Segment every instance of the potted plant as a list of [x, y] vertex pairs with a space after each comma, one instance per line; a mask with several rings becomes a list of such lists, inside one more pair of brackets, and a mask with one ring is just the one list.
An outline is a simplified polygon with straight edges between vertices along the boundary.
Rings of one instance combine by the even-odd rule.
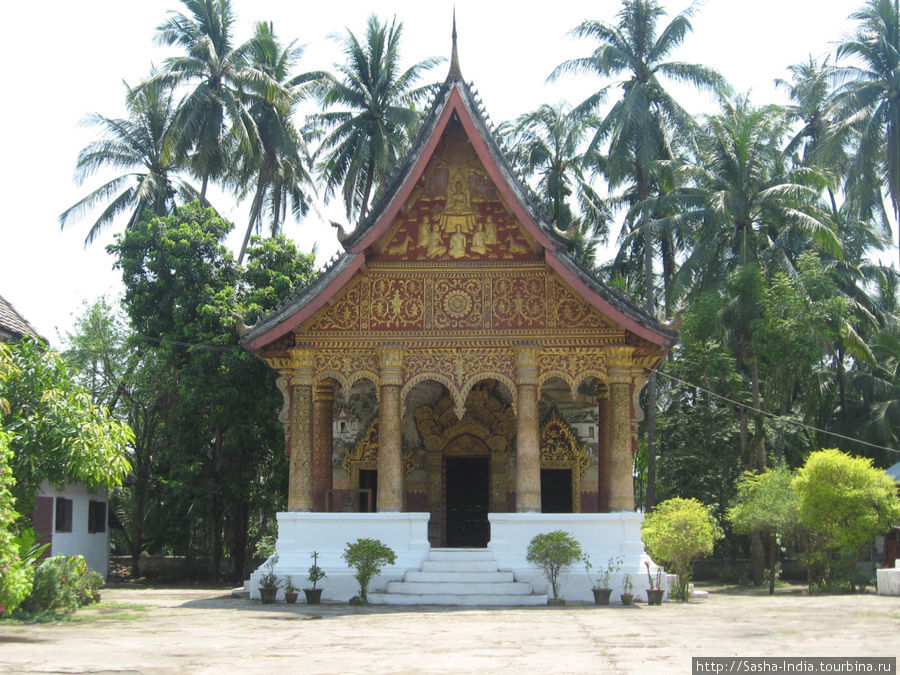
[[583, 557], [581, 546], [569, 533], [562, 531], [555, 531], [548, 533], [538, 534], [530, 541], [527, 551], [526, 560], [543, 571], [552, 589], [553, 598], [548, 600], [548, 604], [565, 604], [564, 600], [558, 595], [558, 579], [560, 572]]
[[608, 605], [612, 591], [610, 584], [610, 575], [621, 570], [621, 566], [624, 561], [623, 556], [611, 556], [606, 566], [599, 569], [595, 580], [591, 575], [591, 570], [592, 566], [588, 555], [584, 556], [585, 567], [588, 577], [592, 585], [592, 591], [594, 596], [595, 604], [600, 605]]
[[274, 604], [278, 589], [281, 584], [279, 577], [275, 572], [275, 566], [278, 559], [278, 555], [272, 555], [264, 566], [264, 572], [259, 580], [259, 588], [262, 604]]
[[287, 575], [285, 582], [285, 590], [284, 595], [286, 603], [291, 604], [295, 604], [297, 600], [299, 589], [294, 584], [291, 576]]
[[321, 599], [322, 589], [317, 588], [317, 582], [327, 575], [317, 564], [318, 552], [314, 550], [311, 555], [313, 562], [308, 571], [308, 579], [312, 584], [312, 588], [304, 588], [307, 604], [319, 604]]
[[662, 568], [658, 567], [657, 566], [656, 573], [655, 583], [650, 571], [650, 563], [645, 560], [645, 566], [647, 570], [649, 585], [647, 592], [648, 605], [661, 605], [665, 590], [661, 585]]
[[359, 595], [350, 600], [351, 604], [367, 604], [367, 594], [368, 586], [372, 578], [379, 573], [386, 564], [394, 564], [396, 560], [395, 552], [377, 539], [361, 538], [352, 544], [348, 543], [342, 555], [347, 564], [356, 570], [355, 577], [360, 587]]
[[625, 573], [623, 580], [623, 591], [621, 595], [622, 605], [631, 605], [633, 602], [634, 596], [632, 592], [633, 588], [633, 583], [629, 574]]

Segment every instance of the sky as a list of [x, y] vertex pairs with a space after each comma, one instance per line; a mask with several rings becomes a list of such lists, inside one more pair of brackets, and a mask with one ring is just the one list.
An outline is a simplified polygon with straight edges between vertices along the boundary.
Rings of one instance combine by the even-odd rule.
[[[87, 218], [60, 231], [58, 215], [101, 183], [99, 178], [79, 186], [72, 181], [78, 151], [96, 138], [96, 130], [80, 124], [89, 113], [125, 117], [123, 80], [134, 86], [173, 51], [153, 45], [155, 28], [182, 5], [176, 0], [52, 0], [46, 3], [6, 2], [0, 30], [0, 52], [6, 96], [0, 112], [3, 134], [0, 182], [4, 214], [0, 225], [0, 293], [53, 345], [59, 348], [85, 306], [104, 294], [114, 300], [122, 293], [120, 277], [104, 247], [111, 242], [116, 226], [86, 248], [83, 242], [92, 221]], [[396, 15], [403, 22], [402, 61], [407, 65], [431, 56], [449, 57], [452, 12], [455, 4], [461, 73], [475, 85], [495, 125], [536, 108], [542, 103], [579, 102], [605, 83], [596, 78], [568, 76], [549, 84], [545, 80], [555, 66], [567, 59], [587, 55], [593, 47], [566, 34], [585, 18], [613, 23], [620, 4], [614, 0], [558, 0], [548, 3], [471, 0], [334, 0], [322, 4], [281, 0], [231, 0], [237, 15], [236, 36], [239, 41], [249, 38], [256, 20], [271, 20], [279, 37], [307, 46], [299, 65], [302, 70], [330, 69], [342, 60], [338, 43], [329, 37], [350, 29], [361, 36], [370, 12], [384, 18]], [[788, 78], [788, 65], [832, 54], [836, 42], [855, 28], [848, 18], [863, 0], [708, 0], [696, 8], [692, 32], [672, 58], [717, 67], [738, 92], [749, 92], [755, 104], [784, 103], [785, 95], [773, 85], [776, 78]], [[314, 214], [299, 224], [288, 221], [284, 230], [307, 252], [315, 241], [321, 265], [340, 248], [333, 229]], [[243, 231], [248, 206], [226, 195], [212, 198], [222, 214], [236, 223], [236, 233]], [[715, 113], [715, 103], [707, 96], [686, 91], [675, 96], [693, 114]], [[685, 9], [690, 3], [662, 0], [670, 15]], [[445, 78], [447, 63], [433, 70], [433, 81]], [[328, 206], [316, 210], [329, 215]]]

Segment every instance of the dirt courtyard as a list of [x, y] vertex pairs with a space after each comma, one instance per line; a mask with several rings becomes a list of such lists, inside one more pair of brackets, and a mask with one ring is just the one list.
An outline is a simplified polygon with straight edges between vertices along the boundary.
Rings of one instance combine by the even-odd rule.
[[[270, 605], [231, 596], [226, 590], [113, 588], [103, 590], [103, 601], [119, 607], [92, 611], [131, 614], [134, 618], [19, 626], [0, 626], [0, 669], [4, 672], [80, 673], [265, 672], [340, 673], [355, 672], [537, 672], [691, 672], [691, 656], [896, 656], [900, 650], [900, 598], [874, 596], [808, 596], [781, 592], [774, 597], [720, 592], [687, 604], [669, 603], [660, 607], [598, 607], [583, 605], [526, 609], [357, 607], [340, 604], [306, 605]], [[125, 604], [145, 605], [147, 611], [129, 610]]]

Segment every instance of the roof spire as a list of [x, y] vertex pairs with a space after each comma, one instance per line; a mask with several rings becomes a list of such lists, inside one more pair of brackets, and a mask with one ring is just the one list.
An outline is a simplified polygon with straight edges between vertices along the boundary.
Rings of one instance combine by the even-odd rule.
[[456, 20], [455, 11], [455, 4], [453, 10], [452, 37], [452, 46], [450, 64], [450, 68], [448, 74], [448, 80], [453, 81], [462, 81], [462, 77], [458, 58]]

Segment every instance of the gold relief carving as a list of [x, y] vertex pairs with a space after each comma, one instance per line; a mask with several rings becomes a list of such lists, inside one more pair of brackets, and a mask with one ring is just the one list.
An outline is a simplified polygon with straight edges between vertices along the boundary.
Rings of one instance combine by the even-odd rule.
[[634, 351], [634, 347], [620, 343], [609, 344], [604, 346], [604, 352], [606, 353], [607, 363], [608, 382], [612, 383], [631, 384], [633, 366], [632, 355]]
[[337, 302], [325, 312], [309, 327], [313, 330], [324, 331], [352, 331], [360, 329], [360, 309], [363, 305], [362, 289], [361, 284], [357, 283], [349, 288]]
[[552, 317], [550, 325], [571, 328], [589, 327], [598, 330], [607, 330], [611, 328], [610, 324], [595, 311], [583, 300], [571, 292], [566, 286], [554, 279], [551, 305], [549, 313]]
[[321, 382], [329, 378], [337, 380], [346, 393], [357, 380], [368, 379], [377, 385], [378, 379], [378, 358], [371, 350], [364, 350], [353, 351], [333, 348], [316, 351], [315, 366], [317, 381]]
[[283, 406], [278, 416], [278, 420], [286, 426], [290, 424], [290, 406], [291, 398], [288, 386], [288, 378], [282, 374], [276, 380], [276, 385], [283, 398]]
[[423, 278], [403, 279], [384, 276], [373, 280], [372, 285], [372, 298], [370, 308], [370, 326], [374, 328], [415, 329], [424, 327], [424, 289]]
[[533, 345], [523, 345], [515, 348], [516, 384], [522, 384], [537, 385], [539, 380], [540, 347]]
[[312, 510], [312, 492], [311, 469], [313, 433], [312, 426], [312, 386], [305, 384], [300, 384], [293, 387], [290, 433], [290, 444], [291, 450], [289, 474], [289, 485], [288, 506], [289, 510]]
[[544, 281], [541, 275], [517, 276], [510, 275], [496, 278], [492, 288], [494, 328], [538, 328], [546, 325], [546, 304], [544, 294]]
[[603, 351], [598, 349], [580, 349], [575, 348], [562, 350], [544, 350], [540, 357], [540, 384], [554, 377], [558, 377], [568, 384], [572, 393], [576, 392], [580, 383], [589, 377], [595, 377], [604, 381], [607, 375], [606, 362], [606, 357]]
[[394, 385], [399, 386], [403, 384], [402, 378], [403, 374], [405, 354], [405, 350], [401, 347], [392, 345], [380, 347], [377, 351], [379, 365], [379, 385]]
[[437, 277], [433, 281], [433, 327], [437, 329], [456, 328], [480, 328], [483, 320], [483, 290], [481, 280], [468, 276]]
[[[378, 448], [378, 440], [379, 418], [375, 416], [368, 427], [357, 439], [353, 445], [348, 451], [342, 463], [342, 468], [350, 477], [351, 488], [355, 495], [359, 488], [359, 470], [377, 470]], [[411, 449], [405, 448], [402, 452], [401, 459], [404, 476], [408, 479], [415, 468], [415, 458]]]
[[642, 390], [649, 380], [649, 378], [640, 372], [634, 374], [633, 380], [632, 395], [633, 418], [634, 422], [640, 422], [644, 420], [644, 411], [640, 404], [640, 395]]
[[572, 482], [573, 512], [580, 512], [580, 501], [581, 485], [584, 474], [590, 464], [590, 456], [586, 445], [580, 442], [576, 435], [554, 407], [541, 427], [540, 434], [540, 463], [542, 469], [567, 469], [571, 470]]

